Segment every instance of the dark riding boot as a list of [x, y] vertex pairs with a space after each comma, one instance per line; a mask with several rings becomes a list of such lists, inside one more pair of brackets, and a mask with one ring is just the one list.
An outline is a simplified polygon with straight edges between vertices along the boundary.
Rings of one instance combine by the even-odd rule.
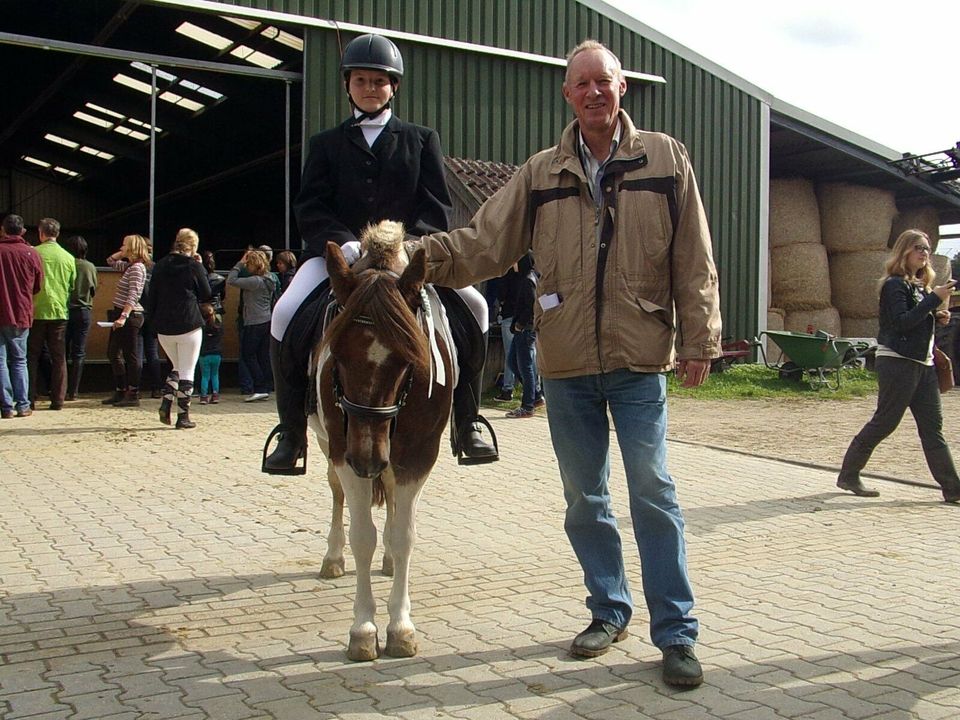
[[281, 364], [282, 343], [271, 337], [270, 344], [271, 365], [273, 369], [275, 393], [278, 414], [280, 422], [269, 434], [264, 450], [265, 454], [274, 436], [278, 438], [277, 446], [269, 455], [265, 455], [262, 462], [262, 472], [279, 475], [293, 475], [306, 474], [307, 436], [307, 419], [305, 403], [308, 382], [305, 363], [300, 373], [295, 363]]
[[193, 428], [197, 425], [191, 421], [189, 413], [193, 388], [193, 382], [184, 380], [180, 380], [178, 384], [176, 396], [178, 408], [176, 427], [178, 429], [188, 429]]
[[[487, 463], [497, 461], [499, 457], [496, 437], [488, 421], [478, 414], [482, 371], [472, 378], [462, 377], [454, 391], [451, 437], [454, 453], [458, 458], [458, 463], [463, 465]], [[490, 432], [492, 443], [486, 441], [483, 436], [484, 426]]]
[[960, 501], [960, 480], [948, 446], [944, 446], [933, 449], [924, 449], [925, 458], [932, 475], [941, 488], [945, 502], [954, 503]]
[[73, 360], [69, 366], [68, 371], [68, 381], [67, 386], [66, 399], [72, 400], [76, 398], [79, 392], [79, 386], [81, 381], [84, 363], [84, 360]]
[[140, 407], [140, 396], [139, 389], [135, 387], [128, 387], [124, 393], [122, 398], [113, 403], [115, 407]]
[[879, 492], [872, 488], [868, 488], [863, 485], [859, 475], [860, 471], [865, 467], [872, 453], [863, 448], [857, 438], [854, 438], [846, 452], [836, 485], [840, 489], [848, 491], [862, 497], [879, 497]]
[[115, 390], [113, 395], [101, 401], [102, 404], [107, 405], [114, 405], [119, 401], [123, 399], [126, 388], [126, 379], [122, 376], [115, 376]]
[[159, 418], [162, 423], [167, 425], [171, 425], [171, 411], [176, 395], [179, 382], [179, 375], [177, 371], [172, 371], [166, 379], [162, 392], [162, 398], [159, 410]]

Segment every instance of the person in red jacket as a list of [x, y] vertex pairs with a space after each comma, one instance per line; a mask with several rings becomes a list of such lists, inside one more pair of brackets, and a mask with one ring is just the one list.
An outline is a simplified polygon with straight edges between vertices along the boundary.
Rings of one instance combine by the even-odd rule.
[[29, 382], [27, 367], [27, 344], [30, 328], [33, 322], [33, 296], [41, 291], [44, 277], [41, 260], [37, 251], [26, 243], [23, 237], [23, 219], [18, 215], [10, 214], [4, 218], [0, 227], [0, 277], [4, 278], [0, 286], [0, 415], [5, 419], [28, 416], [32, 413], [28, 396]]

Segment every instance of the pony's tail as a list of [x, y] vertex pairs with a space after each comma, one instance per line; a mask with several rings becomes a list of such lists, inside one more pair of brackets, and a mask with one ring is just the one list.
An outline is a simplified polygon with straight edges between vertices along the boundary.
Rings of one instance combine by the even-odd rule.
[[373, 480], [372, 495], [372, 499], [371, 506], [382, 507], [385, 503], [386, 494], [382, 479], [379, 475], [377, 478]]

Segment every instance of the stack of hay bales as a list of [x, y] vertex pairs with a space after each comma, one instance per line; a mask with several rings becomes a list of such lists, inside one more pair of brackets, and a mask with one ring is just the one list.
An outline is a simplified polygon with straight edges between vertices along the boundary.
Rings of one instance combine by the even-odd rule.
[[831, 303], [831, 291], [827, 252], [821, 240], [821, 223], [817, 197], [810, 181], [802, 178], [772, 180], [770, 186], [770, 218], [769, 229], [770, 243], [771, 313], [777, 315], [783, 312], [783, 330], [807, 333], [808, 326], [836, 335], [840, 334], [840, 316]]
[[822, 240], [829, 254], [829, 270], [832, 302], [840, 315], [840, 328], [838, 333], [846, 337], [876, 337], [878, 329], [879, 296], [878, 283], [884, 272], [884, 264], [888, 255], [887, 244], [897, 212], [893, 193], [877, 188], [839, 183], [822, 183], [817, 189], [820, 211]]
[[932, 249], [936, 251], [939, 241], [939, 214], [932, 206], [917, 206], [901, 210], [894, 220], [887, 246], [892, 248], [898, 236], [907, 229], [917, 229], [929, 235]]

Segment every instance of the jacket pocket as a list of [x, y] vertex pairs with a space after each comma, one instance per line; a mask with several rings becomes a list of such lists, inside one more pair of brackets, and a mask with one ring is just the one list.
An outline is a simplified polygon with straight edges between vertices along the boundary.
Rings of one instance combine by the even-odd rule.
[[589, 353], [596, 353], [595, 344], [586, 337], [584, 325], [584, 308], [578, 305], [575, 293], [563, 291], [570, 288], [569, 283], [562, 283], [558, 296], [563, 300], [557, 305], [545, 310], [538, 301], [535, 308], [535, 330], [537, 335], [538, 365], [542, 373], [547, 376], [584, 370], [592, 365], [596, 365], [596, 358], [591, 364], [587, 361]]

